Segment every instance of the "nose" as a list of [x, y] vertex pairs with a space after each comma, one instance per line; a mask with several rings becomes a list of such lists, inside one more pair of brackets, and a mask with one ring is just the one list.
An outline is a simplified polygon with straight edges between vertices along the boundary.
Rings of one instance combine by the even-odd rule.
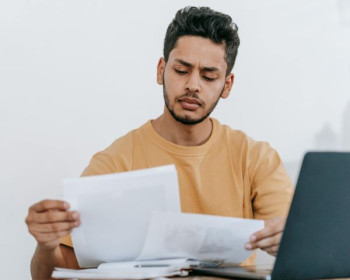
[[200, 78], [198, 73], [191, 73], [191, 75], [189, 75], [186, 85], [186, 92], [190, 92], [199, 93], [201, 88], [200, 87]]

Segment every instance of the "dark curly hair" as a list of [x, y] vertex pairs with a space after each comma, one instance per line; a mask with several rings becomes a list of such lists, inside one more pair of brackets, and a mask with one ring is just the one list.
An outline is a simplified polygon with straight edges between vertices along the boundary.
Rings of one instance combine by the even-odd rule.
[[226, 75], [231, 72], [234, 65], [237, 54], [240, 41], [238, 34], [238, 28], [236, 24], [232, 22], [232, 18], [228, 15], [215, 11], [207, 7], [192, 7], [188, 6], [180, 10], [176, 13], [175, 17], [168, 27], [164, 41], [164, 48], [163, 50], [165, 61], [168, 61], [169, 55], [175, 46], [178, 39], [183, 36], [198, 36], [209, 39], [217, 44], [224, 44], [225, 48], [225, 60], [227, 64], [227, 68]]

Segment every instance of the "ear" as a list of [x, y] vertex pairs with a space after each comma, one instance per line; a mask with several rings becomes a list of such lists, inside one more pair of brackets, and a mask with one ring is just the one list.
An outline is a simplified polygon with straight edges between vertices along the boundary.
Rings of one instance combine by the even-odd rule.
[[234, 82], [234, 75], [235, 74], [231, 73], [230, 74], [229, 73], [225, 79], [225, 83], [223, 91], [221, 95], [221, 98], [225, 99], [226, 98], [229, 96]]
[[160, 58], [157, 66], [157, 82], [159, 85], [163, 85], [163, 79], [165, 67], [166, 63], [164, 58], [162, 58], [164, 57]]

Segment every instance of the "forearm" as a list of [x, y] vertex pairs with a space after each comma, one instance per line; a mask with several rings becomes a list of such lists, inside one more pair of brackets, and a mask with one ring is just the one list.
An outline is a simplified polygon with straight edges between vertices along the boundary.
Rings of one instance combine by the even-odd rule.
[[31, 261], [31, 275], [33, 280], [47, 280], [51, 279], [51, 275], [54, 267], [63, 267], [78, 268], [78, 263], [73, 248], [59, 244], [61, 239], [71, 233], [72, 230], [80, 225], [80, 220], [79, 213], [75, 211], [68, 211], [70, 206], [67, 202], [59, 200], [44, 200], [35, 204], [30, 207], [28, 215], [25, 220], [29, 231], [37, 241], [37, 247]]
[[[41, 246], [37, 246], [34, 254], [31, 261], [31, 275], [33, 280], [47, 280], [51, 279], [51, 275], [54, 267], [59, 265], [61, 261], [62, 263], [63, 258], [60, 258], [61, 254], [59, 246], [55, 248], [57, 249], [49, 250], [45, 249], [40, 247]], [[64, 266], [64, 264], [63, 264], [60, 266]]]

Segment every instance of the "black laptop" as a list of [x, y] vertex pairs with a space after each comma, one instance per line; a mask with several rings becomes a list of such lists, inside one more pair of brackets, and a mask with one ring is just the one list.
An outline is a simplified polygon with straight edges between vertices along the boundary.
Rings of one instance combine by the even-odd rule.
[[207, 268], [203, 267], [193, 269], [196, 273], [234, 278], [283, 280], [337, 278], [350, 277], [350, 153], [330, 152], [310, 152], [305, 155], [301, 168], [293, 199], [282, 238], [273, 269], [261, 266]]

